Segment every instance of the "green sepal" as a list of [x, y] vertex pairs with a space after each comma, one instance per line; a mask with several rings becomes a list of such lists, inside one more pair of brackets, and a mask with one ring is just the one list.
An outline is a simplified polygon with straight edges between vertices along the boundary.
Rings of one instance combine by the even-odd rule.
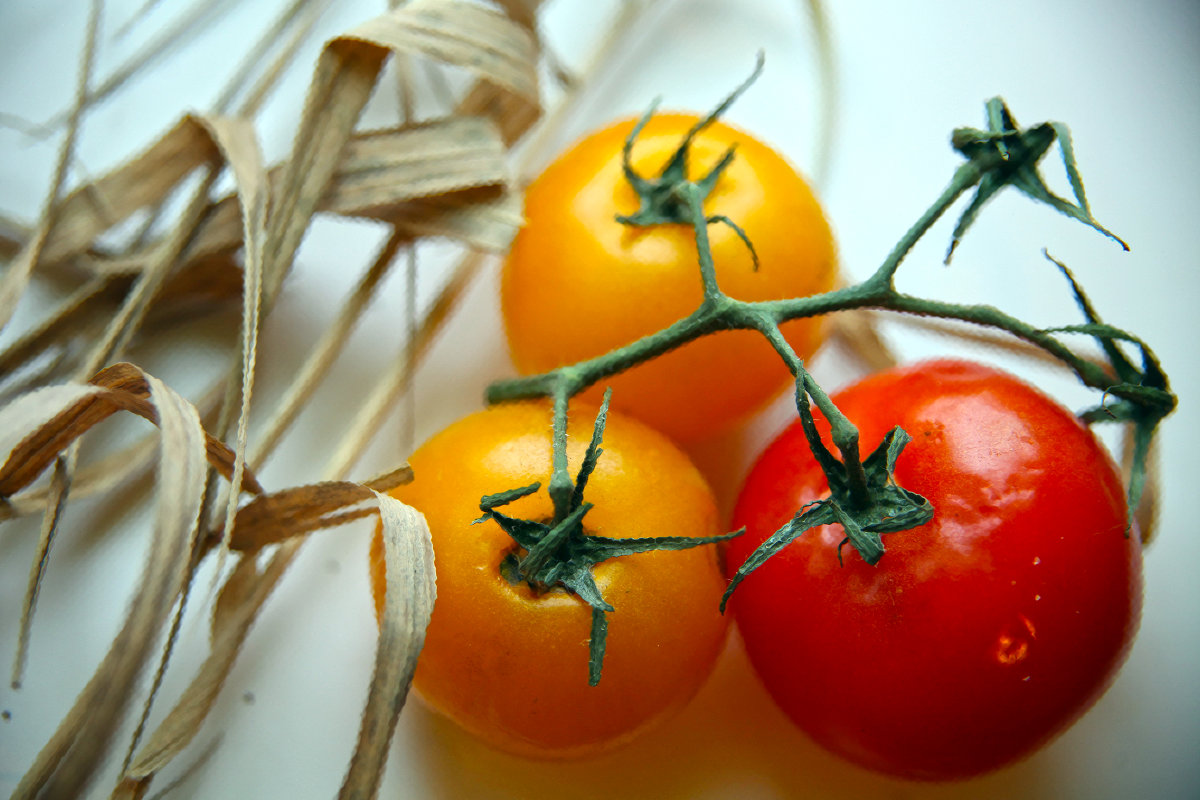
[[[733, 161], [736, 151], [736, 145], [731, 145], [722, 155], [720, 159], [710, 168], [709, 172], [696, 183], [702, 197], [707, 197], [711, 192], [720, 176]], [[703, 128], [697, 128], [689, 132], [685, 140], [685, 146], [681, 146], [674, 155], [680, 160], [676, 166], [674, 158], [668, 168], [677, 167], [676, 177], [686, 178], [686, 146], [690, 146], [695, 135]], [[711, 116], [703, 121], [706, 128], [715, 117]]]
[[862, 530], [884, 534], [899, 532], [918, 527], [930, 521], [933, 517], [934, 511], [931, 503], [921, 495], [893, 484], [892, 487], [902, 493], [902, 498], [894, 506], [894, 512], [878, 521], [864, 525]]
[[838, 544], [837, 553], [839, 565], [844, 565], [842, 554], [843, 547], [848, 543], [852, 545], [866, 563], [873, 565], [878, 563], [885, 551], [881, 535], [875, 532], [864, 530], [863, 526], [859, 525], [858, 521], [846, 513], [838, 503], [834, 502], [828, 505], [832, 510], [838, 523], [842, 525], [846, 537]]
[[523, 580], [520, 573], [520, 561], [518, 556], [515, 552], [510, 552], [503, 557], [500, 563], [499, 568], [502, 577], [511, 585], [519, 585]]
[[953, 230], [951, 241], [944, 259], [944, 263], [949, 264], [952, 259], [953, 255], [968, 229], [976, 220], [985, 204], [1008, 184], [1008, 180], [988, 172], [980, 181], [975, 193], [967, 207], [960, 216]]
[[560, 549], [569, 548], [567, 543], [577, 529], [582, 531], [582, 519], [592, 505], [585, 503], [572, 511], [567, 517], [550, 528], [533, 547], [527, 548], [528, 552], [522, 559], [521, 566], [522, 571], [531, 582], [553, 584], [555, 580], [543, 581], [540, 574], [552, 559], [556, 562], [554, 566], [568, 561], [561, 559]]
[[[723, 612], [734, 590], [747, 576], [805, 532], [817, 526], [836, 523], [841, 524], [846, 536], [838, 546], [837, 557], [842, 564], [842, 546], [851, 544], [867, 564], [876, 565], [886, 552], [881, 535], [913, 529], [933, 519], [934, 509], [927, 499], [898, 485], [893, 478], [898, 457], [912, 438], [902, 429], [896, 426], [861, 464], [866, 480], [866, 501], [855, 502], [852, 497], [847, 467], [819, 443], [833, 465], [825, 469], [831, 497], [809, 503], [788, 522], [760, 544], [738, 569], [722, 597], [720, 607]], [[802, 424], [813, 422], [805, 404], [801, 416]]]
[[[1109, 389], [1110, 394], [1117, 389], [1134, 386], [1157, 390], [1152, 393], [1146, 393], [1144, 400], [1149, 400], [1148, 405], [1168, 412], [1174, 408], [1176, 400], [1168, 390], [1168, 381], [1159, 361], [1147, 344], [1137, 336], [1103, 322], [1070, 269], [1062, 262], [1054, 258], [1044, 251], [1045, 257], [1057, 266], [1070, 283], [1076, 301], [1088, 323], [1044, 329], [1042, 333], [1073, 333], [1093, 336], [1104, 351], [1114, 372], [1122, 383]], [[1117, 344], [1122, 341], [1137, 346], [1141, 356], [1142, 365], [1140, 371]]]
[[[1178, 400], [1170, 391], [1167, 378], [1156, 356], [1145, 342], [1132, 334], [1103, 322], [1071, 271], [1064, 263], [1044, 253], [1046, 258], [1056, 265], [1069, 282], [1076, 300], [1087, 322], [1045, 329], [1042, 333], [1061, 333], [1086, 335], [1094, 338], [1103, 350], [1118, 381], [1105, 389], [1102, 404], [1080, 413], [1080, 419], [1089, 424], [1111, 421], [1127, 422], [1133, 425], [1134, 446], [1127, 496], [1126, 532], [1131, 531], [1136, 511], [1143, 495], [1148, 469], [1147, 461], [1153, 436], [1160, 422], [1174, 410]], [[1141, 368], [1135, 365], [1120, 347], [1121, 342], [1136, 346], [1141, 356]], [[1087, 207], [1080, 186], [1076, 193], [1082, 206]], [[1107, 402], [1110, 397], [1118, 398], [1116, 402]]]
[[1009, 155], [1007, 144], [1005, 140], [1006, 135], [1016, 129], [1016, 123], [1005, 103], [998, 98], [992, 98], [985, 103], [985, 114], [987, 119], [989, 131], [996, 132], [995, 143], [998, 151], [1003, 159], [1008, 159]]
[[791, 520], [777, 530], [753, 551], [738, 569], [722, 596], [719, 607], [723, 614], [733, 592], [744, 579], [808, 530], [819, 526], [836, 522], [836, 514], [830, 507], [830, 500], [812, 501], [793, 516]]
[[1136, 513], [1145, 489], [1148, 472], [1148, 461], [1152, 442], [1157, 425], [1156, 421], [1152, 425], [1140, 421], [1134, 425], [1132, 463], [1127, 494], [1127, 514], [1126, 531], [1127, 535], [1132, 531]]
[[608, 612], [615, 610], [601, 595], [590, 569], [572, 570], [560, 579], [562, 584], [593, 608]]
[[1122, 398], [1114, 403], [1104, 403], [1081, 413], [1079, 418], [1087, 424], [1116, 421], [1133, 424], [1133, 449], [1127, 496], [1126, 534], [1131, 531], [1137, 509], [1142, 499], [1149, 469], [1148, 459], [1153, 438], [1159, 424], [1174, 409], [1177, 399], [1169, 390], [1145, 385], [1119, 384], [1106, 389], [1105, 398], [1111, 395]]
[[1085, 224], [1116, 242], [1126, 251], [1130, 249], [1127, 243], [1108, 229], [1099, 224], [1092, 214], [1087, 201], [1082, 179], [1075, 156], [1072, 140], [1068, 126], [1063, 123], [1051, 121], [1046, 123], [1053, 131], [1059, 147], [1064, 167], [1076, 204], [1072, 205], [1053, 194], [1039, 177], [1036, 184], [1046, 195], [1034, 197], [1050, 204], [1059, 211]]
[[473, 524], [477, 524], [490, 518], [491, 512], [496, 508], [510, 503], [523, 497], [531, 495], [537, 492], [541, 486], [540, 482], [535, 482], [526, 486], [484, 496], [480, 502], [480, 509], [484, 512], [482, 516], [474, 520]]
[[[922, 525], [932, 519], [934, 509], [926, 499], [897, 485], [893, 478], [896, 462], [911, 437], [899, 427], [889, 431], [871, 454], [859, 464], [857, 458], [857, 430], [837, 409], [802, 366], [797, 365], [798, 380], [797, 399], [798, 414], [808, 445], [826, 478], [830, 493], [830, 512], [845, 529], [847, 537], [837, 548], [840, 562], [842, 545], [850, 543], [868, 564], [877, 564], [885, 549], [878, 534], [897, 532]], [[843, 452], [844, 461], [837, 458], [824, 443], [815, 424], [808, 398], [810, 393], [824, 406], [836, 441], [838, 428], [842, 427], [841, 437], [853, 443], [852, 449]]]
[[752, 270], [757, 271], [760, 265], [760, 263], [757, 252], [752, 242], [744, 230], [731, 219], [724, 215], [714, 215], [706, 218], [706, 223], [710, 224], [719, 223], [724, 224], [732, 230], [739, 238], [749, 251], [752, 259]]
[[596, 686], [601, 681], [603, 664], [606, 648], [606, 640], [608, 623], [605, 609], [593, 605], [591, 617], [591, 626], [589, 640], [589, 686]]
[[730, 540], [742, 534], [744, 529], [738, 531], [711, 537], [694, 537], [672, 536], [624, 538], [612, 538], [588, 535], [581, 549], [596, 563], [613, 558], [658, 550], [666, 550], [677, 551]]
[[798, 415], [807, 443], [815, 458], [830, 484], [831, 489], [838, 488], [848, 492], [848, 480], [844, 478], [845, 472], [843, 465], [824, 443], [817, 428], [812, 413], [808, 393], [816, 385], [802, 365], [797, 367], [798, 375], [797, 379], [796, 400]]
[[[1145, 417], [1160, 419], [1173, 409], [1176, 398], [1169, 392], [1152, 387], [1127, 384], [1117, 384], [1106, 390], [1104, 403], [1080, 413], [1080, 418], [1087, 423], [1108, 422], [1137, 422]], [[1108, 396], [1115, 396], [1122, 399], [1116, 402], [1107, 402]]]
[[[894, 479], [894, 471], [898, 458], [912, 438], [898, 425], [887, 433], [879, 445], [863, 462], [871, 503], [865, 508], [851, 508], [849, 512], [840, 504], [836, 510], [848, 536], [839, 546], [839, 562], [841, 558], [841, 547], [848, 542], [855, 547], [866, 562], [875, 565], [885, 552], [880, 534], [893, 533], [918, 527], [933, 519], [933, 508], [927, 499], [898, 485]], [[853, 525], [846, 525], [846, 518], [851, 518]]]
[[728, 540], [741, 532], [711, 537], [639, 537], [616, 539], [587, 534], [582, 521], [593, 505], [583, 500], [583, 493], [603, 451], [601, 447], [611, 392], [606, 393], [593, 426], [592, 436], [572, 489], [568, 513], [561, 519], [549, 523], [510, 516], [499, 510], [504, 505], [535, 493], [542, 487], [537, 483], [483, 497], [480, 502], [481, 515], [475, 523], [494, 520], [524, 551], [507, 553], [500, 561], [500, 573], [510, 584], [526, 583], [539, 593], [558, 586], [575, 595], [593, 610], [589, 645], [589, 683], [594, 686], [600, 679], [606, 643], [607, 621], [605, 615], [615, 609], [603, 597], [595, 581], [592, 567], [608, 559], [654, 550], [679, 550]]
[[[1044, 257], [1056, 266], [1071, 286], [1072, 292], [1077, 304], [1087, 321], [1092, 324], [1101, 324], [1101, 319], [1093, 304], [1072, 272], [1065, 263], [1051, 256], [1047, 250], [1043, 250]], [[1132, 381], [1137, 371], [1110, 336], [1097, 336], [1098, 341], [1120, 379], [1124, 381]], [[1129, 335], [1119, 332], [1127, 340], [1133, 340]]]
[[[980, 164], [981, 176], [974, 196], [956, 223], [945, 259], [948, 264], [964, 235], [977, 218], [983, 206], [1003, 188], [1013, 186], [1032, 199], [1045, 204], [1109, 237], [1128, 250], [1128, 245], [1094, 218], [1087, 203], [1069, 132], [1065, 125], [1052, 121], [1021, 130], [1001, 98], [992, 98], [986, 105], [987, 130], [968, 128], [957, 129], [952, 136], [952, 144], [966, 159]], [[1050, 190], [1038, 170], [1038, 164], [1056, 141], [1059, 145], [1065, 170], [1076, 202], [1072, 203], [1060, 197]], [[994, 163], [997, 155], [1001, 163]]]
[[589, 636], [589, 686], [596, 686], [601, 679], [608, 624], [606, 614], [615, 610], [601, 595], [589, 568], [573, 571], [561, 582], [591, 607], [591, 624]]
[[601, 445], [609, 408], [612, 392], [611, 388], [607, 388], [605, 392], [593, 426], [592, 436], [576, 479], [570, 505], [571, 511], [577, 508], [583, 503], [583, 495], [588, 479], [594, 470], [602, 451]]
[[1048, 123], [1054, 131], [1061, 150], [1065, 170], [1076, 201], [1080, 209], [1090, 216], [1091, 212], [1086, 197], [1081, 175], [1078, 168], [1074, 153], [1073, 144], [1069, 129], [1064, 123], [1052, 121]]
[[550, 531], [549, 527], [540, 522], [508, 516], [494, 510], [486, 515], [474, 521], [473, 525], [493, 518], [506, 533], [523, 548], [527, 550], [537, 545]]
[[[1165, 375], [1157, 359], [1147, 345], [1139, 338], [1123, 330], [1105, 323], [1094, 322], [1082, 324], [1060, 326], [1042, 329], [1041, 333], [1068, 333], [1088, 335], [1098, 340], [1110, 359], [1110, 364], [1120, 380], [1127, 384], [1133, 384], [1159, 389], [1165, 389], [1167, 384]], [[1137, 368], [1114, 343], [1121, 341], [1136, 345], [1142, 355], [1142, 369]]]
[[897, 426], [887, 433], [880, 444], [864, 461], [864, 468], [870, 472], [882, 468], [889, 476], [893, 473], [899, 457], [907, 445], [913, 440], [901, 427]]
[[[650, 178], [640, 175], [633, 169], [631, 161], [633, 145], [655, 112], [659, 103], [655, 101], [635, 124], [625, 141], [622, 153], [622, 168], [626, 179], [639, 198], [639, 209], [631, 215], [616, 215], [616, 220], [623, 224], [640, 227], [664, 224], [692, 224], [692, 213], [687, 200], [679, 190], [687, 182], [687, 162], [691, 145], [696, 136], [718, 119], [758, 78], [763, 68], [764, 56], [760, 51], [751, 76], [725, 98], [719, 105], [695, 123], [685, 135], [657, 176]], [[702, 178], [695, 182], [702, 200], [709, 194], [734, 157], [735, 147], [730, 146]], [[730, 226], [749, 247], [749, 241], [743, 230], [727, 218], [718, 216], [707, 220], [724, 222]], [[750, 249], [757, 267], [757, 255], [751, 245]]]

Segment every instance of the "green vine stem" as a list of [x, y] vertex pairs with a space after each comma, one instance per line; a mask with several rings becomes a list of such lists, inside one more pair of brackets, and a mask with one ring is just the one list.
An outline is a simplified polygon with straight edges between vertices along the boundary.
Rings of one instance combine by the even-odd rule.
[[[1091, 216], [1066, 126], [1048, 122], [1021, 130], [1001, 99], [991, 99], [986, 106], [987, 129], [960, 128], [953, 133], [952, 144], [965, 159], [939, 197], [902, 237], [876, 271], [862, 283], [807, 297], [754, 302], [731, 299], [718, 286], [707, 233], [709, 223], [730, 221], [705, 215], [702, 202], [731, 153], [699, 183], [688, 182], [682, 173], [688, 143], [745, 85], [689, 133], [663, 173], [651, 182], [633, 174], [630, 181], [643, 197], [642, 218], [624, 220], [629, 224], [678, 223], [683, 209], [694, 229], [704, 293], [700, 306], [691, 314], [653, 334], [603, 355], [543, 373], [493, 383], [486, 392], [488, 403], [551, 396], [555, 410], [554, 471], [550, 488], [559, 517], [569, 508], [572, 490], [565, 457], [565, 420], [569, 397], [602, 380], [705, 335], [732, 329], [756, 330], [770, 342], [794, 376], [796, 405], [809, 444], [830, 482], [831, 496], [802, 510], [753, 554], [731, 584], [725, 598], [748, 573], [806, 530], [821, 524], [842, 523], [849, 542], [868, 563], [876, 563], [885, 552], [880, 535], [920, 526], [935, 513], [925, 499], [896, 485], [891, 471], [908, 438], [902, 430], [892, 430], [867, 458], [861, 461], [858, 431], [828, 398], [784, 339], [778, 326], [786, 321], [851, 309], [870, 308], [956, 320], [1002, 330], [1037, 346], [1069, 366], [1084, 384], [1103, 393], [1103, 403], [1081, 415], [1087, 421], [1121, 420], [1135, 425], [1135, 464], [1128, 491], [1130, 521], [1145, 482], [1145, 460], [1155, 428], [1177, 403], [1153, 351], [1137, 337], [1104, 323], [1067, 267], [1051, 259], [1067, 278], [1086, 322], [1049, 329], [1037, 328], [991, 305], [962, 305], [901, 293], [893, 285], [897, 269], [915, 244], [969, 191], [975, 192], [955, 225], [946, 262], [989, 199], [1010, 186], [1129, 247]], [[1058, 197], [1045, 185], [1037, 166], [1057, 141], [1075, 202]], [[1097, 340], [1108, 362], [1106, 367], [1085, 359], [1068, 347], [1064, 336], [1087, 335]], [[811, 402], [831, 424], [831, 439], [841, 458], [827, 450], [812, 419]], [[646, 214], [649, 206], [672, 209], [665, 219]], [[1121, 343], [1136, 347], [1141, 366], [1126, 356]], [[630, 134], [627, 151], [641, 128]]]

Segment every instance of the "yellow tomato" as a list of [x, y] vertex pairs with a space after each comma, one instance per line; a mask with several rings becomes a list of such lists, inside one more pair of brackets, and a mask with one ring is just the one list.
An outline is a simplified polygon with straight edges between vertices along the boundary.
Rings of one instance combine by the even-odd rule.
[[[618, 223], [614, 216], [635, 213], [640, 203], [622, 170], [622, 148], [635, 120], [622, 121], [590, 135], [555, 161], [528, 188], [525, 200], [526, 223], [516, 237], [502, 274], [502, 310], [512, 357], [519, 371], [530, 375], [599, 355], [663, 328], [695, 310], [702, 300], [702, 287], [693, 228], [682, 223], [639, 228]], [[760, 257], [757, 270], [745, 244], [729, 225], [713, 224], [708, 229], [718, 284], [729, 296], [749, 302], [803, 296], [830, 290], [836, 277], [836, 255], [830, 228], [809, 186], [781, 156], [749, 135], [717, 121], [700, 133], [692, 143], [688, 163], [689, 180], [701, 177], [736, 143], [736, 155], [703, 203], [706, 215], [725, 215], [744, 230]], [[790, 373], [760, 334], [748, 331], [725, 331], [697, 340], [604, 382], [614, 388], [613, 405], [679, 440], [695, 440], [731, 427], [765, 405], [791, 381]], [[691, 114], [663, 114], [652, 117], [633, 145], [632, 166], [642, 176], [656, 175], [698, 118]], [[822, 340], [820, 320], [810, 319], [785, 323], [782, 331], [802, 359], [811, 356]], [[595, 386], [588, 396], [597, 402], [604, 386]]]
[[[680, 707], [702, 686], [721, 650], [728, 626], [717, 608], [724, 585], [715, 548], [645, 552], [604, 561], [593, 569], [601, 594], [611, 605], [602, 679], [593, 687], [588, 680], [591, 608], [578, 597], [559, 588], [539, 593], [525, 583], [514, 584], [501, 574], [501, 561], [518, 547], [493, 519], [476, 525], [481, 497], [539, 481], [546, 487], [551, 473], [551, 413], [547, 403], [504, 404], [463, 418], [429, 440], [411, 456], [414, 481], [393, 491], [394, 496], [420, 510], [430, 525], [437, 569], [437, 598], [413, 686], [429, 705], [496, 748], [536, 757], [572, 757], [599, 752], [622, 743]], [[599, 460], [587, 484], [585, 499], [594, 505], [584, 519], [586, 533], [601, 537], [712, 536], [719, 532], [715, 500], [703, 476], [667, 438], [632, 419], [610, 413]], [[568, 459], [577, 470], [589, 439], [596, 408], [572, 403]], [[549, 520], [555, 512], [545, 488], [505, 507], [506, 514], [533, 520]], [[376, 536], [371, 563], [377, 603], [383, 602], [382, 544]]]

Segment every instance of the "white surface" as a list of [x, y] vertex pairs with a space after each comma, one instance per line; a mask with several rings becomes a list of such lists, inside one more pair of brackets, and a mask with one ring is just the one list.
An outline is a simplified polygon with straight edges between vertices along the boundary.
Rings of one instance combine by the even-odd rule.
[[[631, 749], [597, 761], [559, 766], [530, 763], [487, 752], [412, 703], [402, 717], [381, 797], [512, 798], [564, 794], [580, 797], [924, 797], [1185, 798], [1200, 792], [1199, 585], [1194, 576], [1200, 548], [1190, 516], [1197, 478], [1197, 341], [1200, 162], [1194, 143], [1200, 124], [1200, 5], [1164, 0], [1143, 3], [1017, 0], [1004, 4], [830, 0], [839, 78], [834, 158], [822, 191], [848, 276], [864, 278], [945, 184], [959, 160], [947, 145], [952, 127], [981, 124], [984, 100], [1002, 94], [1023, 124], [1054, 118], [1070, 124], [1093, 212], [1134, 247], [1128, 255], [1096, 233], [1010, 193], [990, 205], [948, 269], [940, 263], [950, 224], [941, 224], [901, 269], [901, 284], [915, 292], [988, 301], [1045, 325], [1076, 321], [1067, 288], [1040, 254], [1043, 247], [1071, 265], [1108, 321], [1142, 335], [1157, 349], [1182, 403], [1161, 433], [1163, 502], [1157, 539], [1146, 557], [1146, 602], [1141, 633], [1121, 677], [1093, 711], [1045, 751], [1008, 770], [963, 785], [929, 786], [891, 782], [839, 764], [808, 743], [773, 710], [733, 644], [710, 685], [683, 714]], [[335, 793], [352, 746], [374, 647], [364, 559], [369, 528], [356, 526], [316, 536], [258, 623], [209, 724], [186, 762], [217, 740], [212, 758], [175, 791], [178, 797], [329, 797]], [[818, 123], [810, 32], [800, 2], [676, 0], [654, 10], [556, 144], [661, 95], [668, 106], [707, 109], [747, 73], [759, 48], [767, 53], [767, 73], [727, 115], [810, 170]], [[0, 688], [0, 788], [9, 792], [103, 655], [126, 602], [112, 593], [135, 580], [143, 556], [140, 519], [130, 519], [108, 540], [87, 535], [87, 504], [72, 512], [41, 598], [24, 689]], [[224, 77], [282, 2], [242, 3], [215, 27], [86, 119], [78, 166], [97, 175], [146, 142], [185, 109], [207, 107]], [[305, 352], [380, 238], [373, 227], [322, 222], [314, 227], [261, 345], [272, 354], [259, 379], [260, 419]], [[68, 106], [86, 2], [4, 3], [0, 13], [0, 110], [39, 122]], [[486, 382], [510, 373], [498, 333], [493, 271], [473, 288], [418, 378], [416, 427], [419, 439], [479, 405]], [[377, 365], [399, 353], [402, 279], [391, 282], [314, 408], [261, 476], [273, 488], [315, 479], [344, 423], [337, 415], [366, 387]], [[28, 221], [36, 216], [56, 146], [0, 129], [0, 210]], [[10, 665], [35, 525], [19, 524], [0, 531], [0, 665]], [[264, 150], [275, 160], [288, 148], [319, 40], [301, 58], [259, 128]], [[788, 416], [779, 405], [748, 432], [744, 449], [731, 439], [694, 448], [727, 502], [751, 450]], [[98, 73], [102, 77], [154, 29], [148, 22], [120, 41], [112, 34], [141, 2], [108, 2]], [[559, 0], [549, 32], [572, 58], [595, 26], [579, 20], [589, 2]], [[191, 614], [163, 697], [184, 684], [204, 648], [205, 615]], [[342, 2], [322, 20], [321, 40], [379, 12], [383, 3]], [[359, 466], [363, 476], [400, 458], [401, 426], [393, 419]], [[946, 342], [897, 332], [895, 342], [906, 360], [943, 351]], [[1067, 380], [1021, 368], [1076, 408], [1093, 400]], [[816, 361], [817, 377], [832, 387], [851, 376], [831, 355]], [[174, 384], [189, 384], [183, 365], [160, 359], [147, 366]], [[439, 260], [436, 252], [422, 261], [423, 298], [437, 288]], [[169, 19], [183, 4], [160, 3], [151, 20]], [[113, 772], [96, 786], [105, 795]], [[17, 327], [36, 312], [24, 307]]]

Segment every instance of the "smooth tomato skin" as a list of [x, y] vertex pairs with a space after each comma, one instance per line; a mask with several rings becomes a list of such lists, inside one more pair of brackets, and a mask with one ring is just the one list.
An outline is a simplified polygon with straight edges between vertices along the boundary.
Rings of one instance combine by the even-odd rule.
[[[1068, 410], [1012, 376], [975, 363], [940, 361], [880, 372], [832, 398], [859, 428], [864, 455], [897, 423], [914, 438], [896, 464], [897, 482], [931, 500], [936, 517], [925, 527], [884, 536], [887, 553], [871, 568], [847, 544], [839, 567], [840, 525], [810, 530], [744, 580], [729, 601], [752, 664], [780, 708], [805, 732], [830, 751], [867, 768], [911, 779], [959, 779], [994, 769], [1028, 755], [1078, 718], [1104, 692], [1126, 655], [1138, 625], [1141, 602], [1140, 538], [1124, 534], [1126, 505], [1119, 475], [1102, 445]], [[735, 508], [733, 524], [749, 531], [729, 544], [727, 570], [731, 576], [754, 548], [802, 507], [828, 490], [796, 423], [766, 449], [749, 475]]]
[[[632, 119], [612, 124], [577, 143], [530, 184], [525, 195], [525, 224], [516, 237], [501, 275], [502, 309], [512, 359], [521, 374], [538, 373], [597, 356], [659, 330], [696, 310], [703, 296], [694, 231], [690, 225], [663, 225], [637, 229], [617, 223], [614, 216], [636, 212], [639, 201], [622, 172], [621, 149], [634, 123]], [[745, 133], [717, 121], [695, 139], [689, 160], [689, 178], [698, 179], [736, 142], [737, 154], [704, 203], [706, 214], [727, 216], [741, 226], [755, 246], [761, 262], [756, 271], [747, 247], [727, 225], [711, 224], [708, 231], [719, 287], [734, 298], [750, 301], [806, 296], [831, 289], [836, 275], [836, 255], [830, 228], [809, 186], [780, 155]], [[726, 331], [703, 338], [605, 381], [585, 395], [597, 403], [605, 384], [614, 387], [613, 405], [679, 441], [694, 441], [729, 427], [763, 407], [791, 381], [788, 371], [760, 334], [746, 331]], [[686, 113], [653, 116], [634, 145], [632, 162], [639, 175], [655, 176], [697, 118]], [[820, 319], [785, 323], [782, 330], [801, 358], [811, 356], [822, 340]]]
[[[527, 586], [512, 586], [499, 572], [499, 563], [516, 545], [493, 520], [475, 525], [481, 496], [542, 481], [542, 491], [504, 507], [505, 514], [548, 520], [554, 511], [546, 490], [551, 470], [551, 412], [545, 403], [515, 403], [496, 406], [463, 418], [429, 440], [410, 457], [415, 480], [391, 493], [424, 513], [431, 530], [437, 574], [437, 597], [413, 684], [427, 704], [498, 750], [539, 758], [573, 758], [599, 753], [624, 743], [686, 703], [708, 677], [725, 642], [728, 622], [717, 610], [724, 584], [715, 547], [638, 554], [602, 562], [593, 571], [602, 595], [612, 604], [602, 679], [596, 687], [588, 684], [590, 608], [577, 598], [558, 589], [538, 596]], [[588, 532], [603, 536], [710, 536], [719, 533], [715, 501], [707, 482], [682, 452], [666, 438], [634, 420], [609, 413], [602, 454], [586, 488], [585, 500], [595, 504], [585, 519]], [[568, 457], [574, 475], [590, 437], [596, 408], [572, 402], [568, 428]], [[372, 546], [371, 567], [377, 609], [383, 604], [382, 541], [377, 533]]]

